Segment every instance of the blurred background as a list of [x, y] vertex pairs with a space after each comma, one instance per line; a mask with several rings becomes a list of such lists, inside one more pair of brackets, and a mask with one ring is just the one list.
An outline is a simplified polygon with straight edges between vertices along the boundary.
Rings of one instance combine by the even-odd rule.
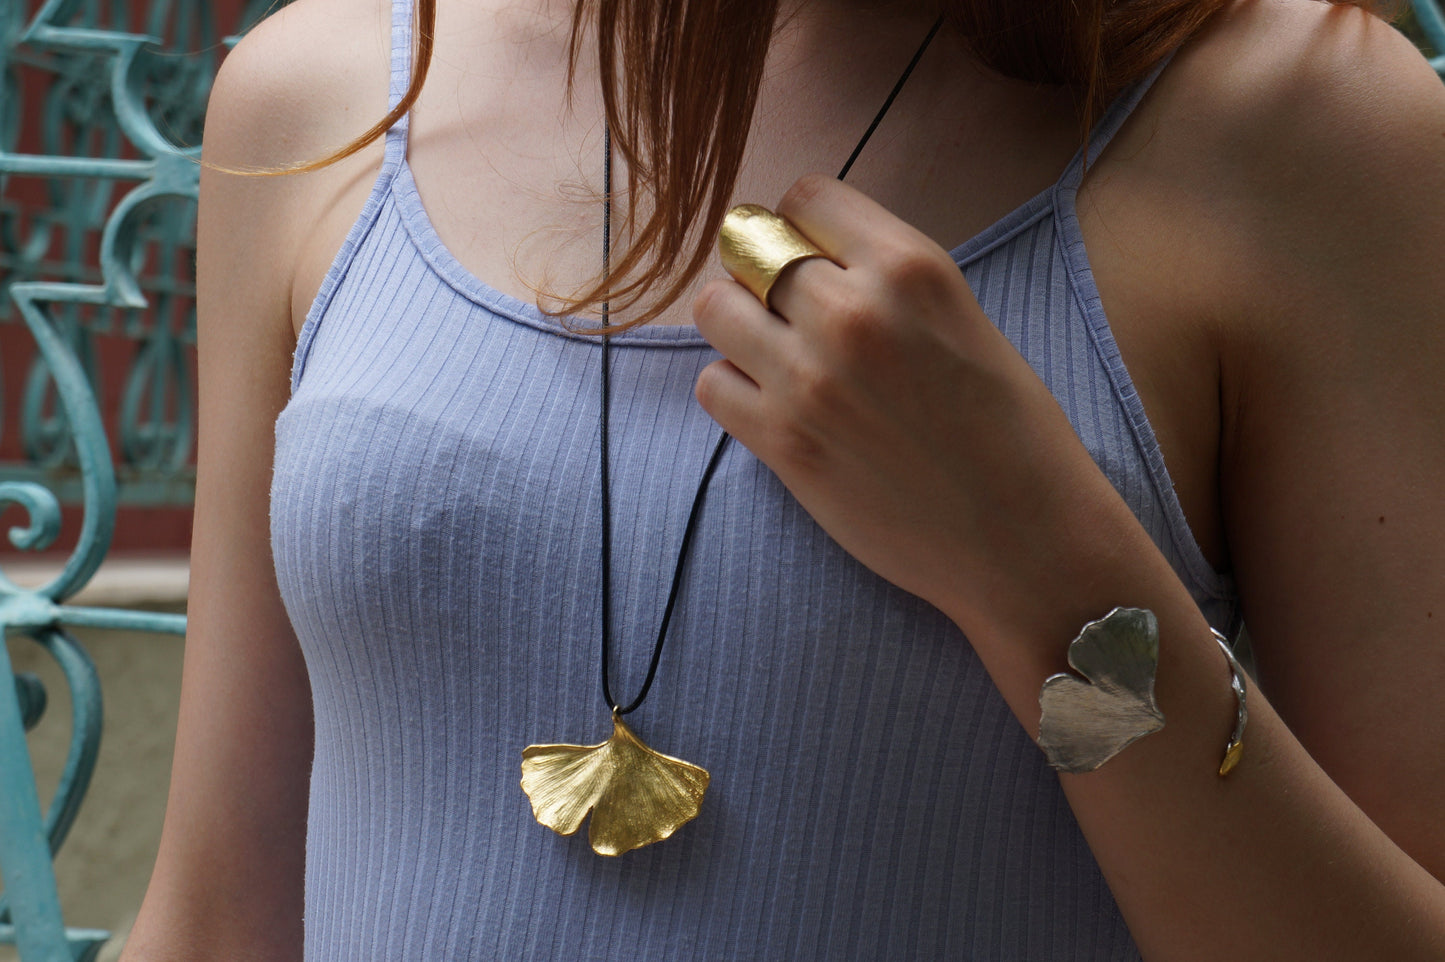
[[[0, 570], [20, 587], [34, 588], [55, 580], [69, 558], [94, 552], [83, 540], [84, 477], [63, 399], [20, 303], [36, 280], [71, 285], [45, 304], [43, 320], [76, 359], [94, 393], [115, 475], [114, 530], [98, 571], [69, 602], [175, 614], [185, 612], [194, 478], [194, 163], [183, 158], [179, 178], [127, 167], [166, 151], [199, 145], [211, 79], [233, 39], [278, 3], [215, 0], [0, 0], [0, 482], [38, 482], [60, 499], [59, 533], [43, 551], [23, 551], [0, 537]], [[148, 882], [161, 827], [174, 738], [183, 642], [176, 634], [78, 627], [70, 633], [93, 660], [104, 696], [104, 728], [98, 760], [82, 809], [54, 862], [66, 925], [113, 932], [97, 958], [116, 959]], [[43, 685], [47, 706], [27, 738], [42, 804], [48, 804], [60, 782], [72, 739], [70, 688], [54, 658], [28, 634], [9, 632], [5, 641], [14, 672]], [[0, 513], [0, 533], [29, 523], [29, 511], [11, 502]], [[111, 41], [88, 45], [73, 39], [77, 30], [111, 34]], [[56, 159], [96, 161], [77, 174]], [[0, 945], [0, 962], [17, 959], [15, 947]], [[163, 190], [137, 198], [148, 180]], [[160, 40], [125, 43], [126, 35]]]

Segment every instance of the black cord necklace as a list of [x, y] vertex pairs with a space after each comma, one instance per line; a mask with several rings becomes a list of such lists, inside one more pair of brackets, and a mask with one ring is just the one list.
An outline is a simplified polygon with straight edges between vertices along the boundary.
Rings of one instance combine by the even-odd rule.
[[[603, 696], [613, 715], [614, 734], [608, 741], [596, 746], [532, 745], [523, 752], [523, 787], [531, 799], [537, 820], [564, 835], [575, 833], [590, 810], [593, 816], [588, 834], [593, 848], [601, 854], [614, 855], [666, 838], [696, 814], [710, 778], [706, 770], [651, 750], [621, 720], [640, 706], [653, 685], [681, 585], [686, 560], [709, 485], [732, 438], [723, 431], [705, 466], [686, 521], [648, 671], [636, 698], [624, 705], [614, 698], [610, 682], [611, 640], [611, 518], [609, 452], [610, 371], [609, 302], [602, 303], [600, 399], [601, 583], [601, 682]], [[933, 25], [836, 177], [843, 180], [880, 124], [944, 22], [941, 16]], [[612, 178], [610, 126], [604, 125], [604, 185], [603, 272], [610, 271]]]

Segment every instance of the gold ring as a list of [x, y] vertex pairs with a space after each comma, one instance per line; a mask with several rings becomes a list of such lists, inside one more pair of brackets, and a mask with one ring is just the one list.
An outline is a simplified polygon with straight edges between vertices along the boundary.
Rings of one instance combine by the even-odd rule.
[[788, 266], [802, 259], [827, 256], [822, 251], [808, 241], [789, 221], [760, 205], [744, 204], [732, 208], [726, 215], [718, 236], [718, 247], [723, 267], [736, 280], [753, 293], [764, 306], [771, 308], [768, 299], [770, 291], [777, 279]]

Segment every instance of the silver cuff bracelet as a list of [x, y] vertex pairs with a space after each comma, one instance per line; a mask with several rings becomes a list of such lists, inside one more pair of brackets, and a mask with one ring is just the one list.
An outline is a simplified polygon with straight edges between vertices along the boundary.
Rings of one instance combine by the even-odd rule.
[[1093, 771], [1137, 739], [1164, 728], [1165, 718], [1155, 702], [1154, 689], [1158, 660], [1158, 622], [1152, 610], [1120, 607], [1098, 620], [1087, 623], [1068, 647], [1068, 664], [1084, 678], [1061, 672], [1046, 679], [1040, 691], [1041, 720], [1038, 742], [1051, 766], [1062, 772], [1077, 774]]
[[[1148, 609], [1120, 608], [1086, 625], [1068, 647], [1068, 665], [1083, 677], [1061, 672], [1046, 679], [1040, 691], [1041, 716], [1038, 743], [1051, 766], [1062, 772], [1077, 774], [1094, 771], [1135, 740], [1164, 728], [1165, 719], [1153, 695], [1158, 663], [1158, 619]], [[1243, 752], [1242, 739], [1247, 720], [1245, 674], [1221, 633], [1210, 629], [1229, 663], [1238, 708], [1235, 725], [1218, 772], [1223, 777], [1237, 765]]]

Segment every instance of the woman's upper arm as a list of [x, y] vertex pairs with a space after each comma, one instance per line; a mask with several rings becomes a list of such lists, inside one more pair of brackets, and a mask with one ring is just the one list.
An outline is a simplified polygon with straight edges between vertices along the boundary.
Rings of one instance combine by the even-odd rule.
[[[305, 665], [279, 593], [271, 555], [269, 511], [275, 420], [288, 399], [293, 340], [291, 280], [316, 182], [307, 176], [244, 177], [203, 169], [197, 245], [199, 396], [199, 437], [188, 629], [177, 742], [161, 848], [145, 904], [127, 947], [127, 960], [301, 958], [305, 827], [313, 722]], [[306, 46], [334, 2], [305, 0], [258, 27], [228, 56], [212, 92], [205, 137], [205, 161], [219, 166], [274, 167], [319, 156], [348, 137], [361, 118], [330, 116], [327, 85], [346, 78]]]
[[1445, 88], [1395, 31], [1352, 10], [1323, 13], [1289, 68], [1264, 83], [1247, 198], [1255, 237], [1237, 282], [1249, 302], [1223, 353], [1222, 497], [1229, 544], [1266, 694], [1315, 759], [1394, 840], [1437, 877], [1445, 880], [1445, 823], [1438, 818], [1445, 779], [1445, 276]]

